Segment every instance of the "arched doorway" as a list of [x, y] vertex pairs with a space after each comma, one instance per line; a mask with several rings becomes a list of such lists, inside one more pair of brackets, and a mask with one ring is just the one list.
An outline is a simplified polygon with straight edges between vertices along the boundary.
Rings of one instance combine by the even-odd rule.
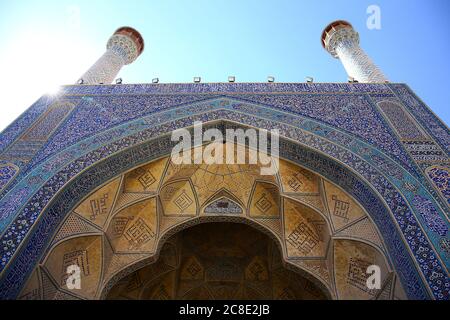
[[[185, 229], [204, 222], [234, 222], [247, 223], [267, 233], [280, 244], [282, 260], [286, 267], [296, 272], [334, 299], [381, 299], [404, 298], [405, 294], [389, 261], [384, 243], [371, 219], [364, 209], [355, 199], [340, 188], [316, 173], [286, 160], [280, 160], [279, 175], [265, 177], [260, 175], [259, 165], [216, 165], [174, 164], [168, 156], [134, 167], [93, 190], [74, 207], [53, 238], [48, 250], [21, 293], [23, 299], [34, 295], [46, 299], [71, 298], [92, 299], [105, 298], [110, 289], [127, 276], [155, 262], [166, 240]], [[80, 291], [71, 291], [66, 287], [67, 267], [75, 263], [82, 269], [85, 284]], [[375, 291], [365, 287], [367, 267], [371, 265], [379, 265], [382, 272], [381, 287]]]
[[[129, 122], [124, 126], [111, 126], [108, 130], [84, 137], [66, 149], [60, 149], [51, 157], [37, 165], [29, 179], [21, 179], [4, 198], [3, 226], [9, 225], [4, 233], [5, 246], [0, 249], [2, 256], [0, 282], [1, 298], [12, 299], [19, 297], [25, 289], [26, 284], [37, 277], [33, 272], [54, 244], [53, 239], [72, 211], [83, 198], [118, 175], [144, 163], [169, 155], [174, 144], [170, 139], [171, 130], [192, 126], [193, 121], [206, 121], [205, 128], [216, 128], [222, 131], [232, 128], [280, 129], [280, 157], [314, 171], [340, 187], [360, 203], [370, 216], [382, 236], [390, 259], [410, 299], [444, 299], [448, 294], [448, 282], [445, 253], [446, 237], [435, 237], [433, 228], [443, 235], [448, 229], [441, 219], [444, 213], [435, 202], [422, 183], [378, 145], [372, 143], [372, 130], [365, 139], [322, 121], [298, 115], [290, 101], [280, 100], [275, 108], [233, 98], [228, 95], [217, 97], [202, 105], [186, 104], [175, 111], [155, 108], [156, 113]], [[423, 207], [411, 198], [416, 192], [427, 199], [427, 205]], [[123, 105], [133, 114], [138, 105], [131, 102]], [[316, 109], [323, 112], [322, 104], [318, 104]], [[70, 140], [69, 134], [60, 141]], [[286, 106], [290, 112], [283, 111]], [[363, 127], [368, 128], [363, 120]]]
[[155, 263], [138, 270], [120, 280], [108, 293], [107, 299], [115, 299], [166, 300], [172, 299], [203, 300], [265, 300], [278, 299], [301, 300], [324, 300], [331, 294], [325, 293], [310, 281], [297, 273], [285, 268], [277, 244], [265, 234], [245, 224], [227, 223], [207, 223], [186, 229], [171, 237], [162, 248], [159, 258]]

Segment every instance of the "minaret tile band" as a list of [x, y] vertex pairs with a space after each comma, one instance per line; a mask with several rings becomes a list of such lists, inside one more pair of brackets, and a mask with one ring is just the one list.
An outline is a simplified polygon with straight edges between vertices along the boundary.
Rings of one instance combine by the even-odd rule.
[[114, 80], [124, 65], [130, 64], [135, 61], [144, 50], [144, 42], [142, 36], [134, 28], [127, 27], [120, 28], [112, 35], [107, 44], [107, 51], [102, 56], [81, 78], [84, 84], [111, 84]]
[[359, 45], [359, 35], [353, 28], [351, 24], [343, 20], [339, 20], [332, 23], [326, 27], [322, 34], [322, 44], [327, 51], [334, 57], [340, 59], [349, 77], [353, 78], [359, 82], [368, 83], [383, 83], [388, 81], [388, 80], [378, 67], [374, 64], [367, 54], [363, 51]]

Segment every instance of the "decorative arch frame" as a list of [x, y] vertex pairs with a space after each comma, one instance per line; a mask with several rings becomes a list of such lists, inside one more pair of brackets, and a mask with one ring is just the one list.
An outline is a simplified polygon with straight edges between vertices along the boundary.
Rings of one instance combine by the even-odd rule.
[[[297, 273], [310, 281], [320, 289], [328, 299], [336, 299], [338, 295], [336, 285], [328, 283], [321, 277], [300, 265], [295, 264], [296, 258], [289, 258], [286, 246], [283, 243], [282, 233], [278, 234], [269, 227], [257, 219], [251, 218], [248, 210], [241, 216], [226, 215], [206, 216], [201, 216], [198, 208], [196, 216], [177, 216], [186, 219], [166, 229], [159, 235], [155, 252], [137, 260], [131, 262], [121, 269], [117, 270], [110, 276], [104, 279], [105, 274], [101, 272], [100, 279], [108, 280], [99, 282], [95, 299], [105, 299], [110, 289], [122, 279], [135, 271], [150, 265], [158, 260], [162, 249], [169, 238], [182, 231], [200, 224], [217, 223], [238, 223], [250, 226], [264, 234], [274, 241], [281, 255], [283, 265], [286, 269]], [[54, 249], [66, 242], [75, 239], [87, 237], [102, 237], [103, 247], [107, 236], [100, 230], [91, 227], [91, 231], [59, 237], [60, 227], [53, 238], [49, 247], [45, 252], [44, 257], [39, 266], [44, 267]], [[327, 252], [333, 247], [332, 241], [349, 240], [353, 242], [365, 244], [378, 252], [388, 269], [388, 273], [392, 275], [391, 262], [386, 255], [385, 249], [368, 240], [358, 237], [334, 234], [330, 239]], [[159, 192], [163, 187], [178, 181], [186, 181], [182, 178], [159, 183], [158, 192], [132, 201], [111, 212], [111, 219], [122, 210], [143, 201], [158, 197]], [[95, 188], [97, 191], [117, 180], [121, 181], [119, 185], [124, 184], [124, 177], [116, 177]], [[324, 213], [315, 208], [310, 204], [301, 202], [303, 205], [309, 208], [326, 221], [327, 217]], [[60, 289], [60, 294], [75, 298], [83, 298], [80, 294], [76, 296], [64, 289]], [[278, 184], [271, 182], [264, 182], [280, 189], [282, 184], [279, 172], [277, 176]], [[298, 200], [287, 194], [280, 195], [280, 200], [283, 198], [298, 202]], [[328, 234], [332, 234], [331, 224], [326, 223]], [[257, 183], [263, 181], [256, 179], [252, 187], [252, 195]], [[119, 174], [125, 176], [137, 168]], [[216, 193], [205, 202], [207, 206]], [[49, 279], [49, 271], [39, 270], [45, 273]], [[277, 218], [283, 224], [283, 215]], [[80, 205], [86, 199], [82, 199], [76, 206]], [[149, 164], [156, 162], [162, 159], [156, 159]], [[364, 217], [371, 221], [370, 216]], [[333, 251], [327, 254], [334, 255]], [[335, 282], [335, 278], [329, 280]], [[62, 222], [63, 226], [67, 219]], [[117, 196], [113, 202], [117, 201]], [[230, 197], [234, 198], [230, 193]]]
[[[378, 99], [377, 106], [382, 112], [386, 120], [394, 130], [393, 131], [399, 141], [406, 145], [408, 142], [429, 143], [437, 147], [434, 141], [422, 126], [418, 122], [402, 103], [397, 98], [385, 98], [383, 99]], [[449, 162], [443, 151], [442, 153], [438, 152], [439, 156], [437, 158], [439, 164], [434, 164], [430, 165], [430, 162], [426, 161], [419, 163], [416, 162], [418, 169], [422, 170], [426, 178], [424, 181], [424, 185], [430, 193], [437, 201], [442, 208], [449, 208], [449, 199], [443, 194], [441, 189], [436, 184], [430, 176], [429, 171], [433, 168], [440, 167], [446, 169], [442, 165]]]
[[[9, 217], [12, 226], [25, 218], [27, 214], [35, 217], [32, 231], [26, 238], [12, 258], [3, 266], [0, 283], [0, 291], [3, 298], [15, 298], [31, 272], [30, 261], [36, 262], [42, 255], [48, 242], [68, 211], [75, 205], [74, 201], [86, 196], [91, 189], [99, 185], [118, 172], [126, 170], [170, 153], [173, 144], [168, 134], [175, 128], [185, 127], [197, 120], [209, 121], [211, 125], [220, 129], [251, 126], [264, 129], [281, 128], [280, 156], [320, 174], [338, 185], [356, 199], [367, 211], [377, 226], [387, 246], [392, 261], [409, 297], [413, 299], [444, 298], [448, 296], [446, 268], [430, 244], [428, 237], [423, 234], [423, 227], [402, 194], [398, 189], [399, 182], [393, 183], [369, 161], [371, 154], [381, 155], [386, 162], [392, 161], [378, 150], [359, 139], [352, 137], [351, 145], [344, 148], [345, 143], [341, 141], [332, 141], [324, 136], [324, 132], [337, 131], [342, 141], [345, 135], [329, 126], [309, 120], [302, 122], [302, 127], [294, 127], [291, 120], [284, 124], [283, 119], [274, 115], [278, 120], [264, 118], [253, 115], [243, 115], [232, 108], [207, 109], [194, 115], [191, 109], [177, 119], [149, 127], [149, 120], [143, 119], [123, 125], [122, 129], [128, 129], [125, 136], [106, 145], [89, 150], [89, 141], [95, 138], [99, 141], [116, 132], [112, 129], [83, 141], [74, 146], [63, 151], [44, 162], [32, 174], [41, 174], [50, 178], [45, 184], [41, 182], [29, 196], [18, 217]], [[422, 234], [419, 240], [417, 237], [411, 240], [418, 240], [421, 248], [426, 247], [430, 252], [429, 256], [419, 258], [418, 247], [408, 242], [408, 227]], [[401, 165], [396, 167], [404, 174], [406, 181], [412, 181], [420, 192], [427, 193]], [[446, 279], [439, 284], [434, 280], [435, 276], [426, 270], [429, 263], [436, 267], [434, 273], [441, 274], [437, 279]], [[41, 208], [31, 209], [36, 202], [40, 204]], [[18, 192], [22, 191], [20, 183], [15, 188]], [[7, 196], [15, 196], [14, 191]], [[187, 110], [177, 110], [181, 113]]]
[[[329, 299], [336, 299], [338, 295], [334, 276], [328, 280], [335, 283], [327, 283], [322, 276], [318, 275], [301, 265], [295, 263], [298, 258], [289, 256], [286, 246], [283, 242], [283, 231], [276, 232], [256, 218], [251, 217], [250, 209], [242, 210], [241, 215], [235, 216], [227, 214], [211, 216], [200, 216], [201, 211], [213, 202], [215, 198], [219, 199], [223, 198], [232, 199], [242, 208], [247, 207], [225, 189], [221, 189], [207, 199], [202, 207], [196, 198], [197, 212], [195, 216], [189, 215], [175, 215], [179, 218], [185, 219], [164, 230], [162, 235], [157, 231], [156, 251], [129, 263], [123, 268], [115, 271], [105, 279], [106, 274], [101, 275], [101, 279], [108, 280], [99, 282], [96, 298], [103, 299], [107, 297], [109, 289], [122, 279], [137, 270], [152, 264], [158, 260], [160, 253], [168, 238], [184, 230], [200, 224], [227, 222], [246, 224], [265, 234], [275, 242], [281, 255], [281, 261], [286, 269], [296, 272], [316, 285], [325, 295]], [[377, 245], [372, 241], [358, 237], [352, 237], [348, 235], [334, 234], [326, 214], [307, 202], [300, 202], [290, 194], [284, 193], [281, 174], [279, 172], [274, 179], [276, 182], [267, 181], [256, 178], [251, 188], [250, 200], [253, 198], [257, 184], [262, 183], [270, 185], [278, 189], [279, 196], [278, 205], [283, 212], [283, 199], [293, 201], [311, 209], [326, 222], [327, 233], [331, 236], [327, 247], [327, 256], [332, 255], [333, 241], [346, 240], [367, 245], [376, 251], [382, 258], [389, 274], [392, 274], [392, 263], [386, 255], [385, 247], [381, 243]], [[110, 221], [123, 210], [140, 202], [156, 198], [166, 186], [182, 181], [189, 181], [190, 186], [194, 189], [191, 179], [186, 177], [171, 179], [164, 182], [164, 173], [155, 192], [133, 200], [111, 211]], [[53, 250], [62, 244], [72, 239], [93, 236], [104, 237], [103, 242], [107, 241], [104, 232], [96, 229], [83, 233], [58, 237], [60, 231], [57, 232], [45, 254], [40, 266], [44, 267]], [[109, 185], [114, 181], [120, 180], [119, 186], [125, 184], [124, 177], [140, 168], [133, 168], [117, 176], [100, 186], [95, 187], [97, 191]], [[281, 217], [264, 217], [264, 220], [271, 219], [278, 220], [283, 226], [285, 217], [281, 214]], [[144, 166], [166, 159], [169, 154], [162, 158], [153, 160]], [[60, 288], [62, 293], [72, 297], [72, 293]], [[118, 195], [116, 194], [112, 207], [115, 207]], [[363, 210], [367, 219], [373, 223], [369, 215]], [[162, 217], [160, 214], [157, 225], [160, 227]], [[169, 165], [166, 161], [164, 172], [168, 170]], [[75, 207], [79, 205], [87, 199], [82, 199]], [[299, 168], [306, 169], [296, 164], [294, 164]], [[164, 217], [172, 217], [165, 213]], [[380, 232], [375, 227], [377, 235]], [[336, 230], [337, 234], [343, 230]], [[77, 295], [78, 299], [83, 297]], [[194, 197], [198, 197], [194, 192]]]

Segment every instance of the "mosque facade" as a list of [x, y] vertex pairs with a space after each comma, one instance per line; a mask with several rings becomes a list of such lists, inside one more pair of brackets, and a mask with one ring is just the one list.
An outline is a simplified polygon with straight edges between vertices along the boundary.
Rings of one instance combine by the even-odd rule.
[[[341, 61], [350, 79], [344, 83], [255, 83], [113, 84], [121, 68], [135, 61], [144, 49], [144, 39], [131, 27], [119, 28], [108, 41], [106, 53], [73, 85], [64, 86], [57, 95], [44, 95], [0, 134], [0, 299], [222, 299], [308, 299], [449, 300], [450, 239], [449, 234], [450, 182], [450, 130], [406, 84], [390, 82], [359, 45], [359, 35], [347, 21], [335, 21], [325, 28], [321, 38], [324, 49]], [[260, 133], [277, 129], [280, 136], [268, 135], [268, 145], [278, 144], [279, 158], [276, 175], [261, 175], [262, 163], [173, 163], [171, 153], [177, 143], [170, 137], [174, 131], [184, 128], [193, 133], [196, 121], [203, 122], [203, 131], [214, 129], [225, 137], [227, 130], [253, 129]], [[71, 287], [69, 270], [74, 265], [80, 274], [80, 288]], [[367, 285], [373, 265], [379, 268], [379, 286]], [[238, 143], [225, 138], [223, 160]], [[193, 154], [207, 146], [202, 142], [192, 145]], [[255, 151], [243, 145], [247, 159]]]

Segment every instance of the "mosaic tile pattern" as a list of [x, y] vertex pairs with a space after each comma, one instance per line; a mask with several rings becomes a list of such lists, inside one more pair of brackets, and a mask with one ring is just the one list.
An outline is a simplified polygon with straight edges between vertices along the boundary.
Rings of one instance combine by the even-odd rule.
[[441, 167], [437, 166], [439, 167], [433, 167], [427, 171], [428, 176], [433, 182], [442, 195], [446, 200], [448, 205], [450, 205], [450, 170], [449, 168]]
[[0, 190], [1, 192], [16, 175], [18, 173], [19, 169], [18, 167], [10, 163], [4, 163], [0, 162]]
[[[167, 154], [172, 144], [164, 138], [148, 141], [176, 128], [191, 126], [194, 120], [210, 121], [223, 119], [268, 129], [279, 128], [284, 136], [309, 147], [305, 149], [293, 143], [283, 142], [283, 157], [302, 164], [336, 182], [365, 206], [379, 228], [399, 275], [409, 296], [420, 299], [428, 297], [426, 286], [436, 299], [449, 299], [448, 258], [445, 249], [444, 227], [437, 222], [445, 215], [417, 178], [418, 173], [413, 171], [414, 166], [399, 142], [395, 140], [392, 145], [382, 138], [393, 139], [391, 132], [374, 106], [368, 109], [377, 117], [373, 131], [381, 130], [379, 135], [367, 136], [367, 131], [358, 132], [359, 122], [345, 117], [338, 123], [309, 115], [302, 116], [299, 106], [290, 110], [264, 103], [258, 109], [242, 100], [242, 92], [259, 97], [254, 93], [282, 92], [284, 97], [288, 93], [345, 93], [363, 101], [363, 106], [371, 106], [364, 94], [392, 96], [392, 92], [402, 88], [410, 95], [404, 85], [364, 84], [205, 84], [198, 85], [73, 86], [63, 89], [82, 100], [80, 108], [65, 123], [66, 127], [60, 129], [33, 161], [27, 175], [19, 175], [7, 196], [0, 198], [0, 228], [2, 232], [0, 294], [11, 297], [16, 295], [31, 271], [27, 266], [39, 258], [64, 215], [83, 195], [109, 177], [149, 159]], [[89, 131], [85, 134], [77, 131], [68, 123], [79, 124], [81, 117], [76, 121], [78, 112], [86, 117], [92, 117], [88, 110], [95, 108], [94, 101], [104, 99], [106, 108], [108, 99], [125, 99], [121, 96], [89, 97], [90, 94], [114, 95], [137, 94], [147, 95], [140, 99], [158, 100], [155, 95], [172, 92], [193, 96], [197, 104], [181, 106], [190, 99], [151, 106], [138, 104], [139, 97], [129, 96], [139, 108], [129, 104], [129, 114], [122, 116], [120, 107], [113, 116], [100, 106], [97, 110], [98, 122], [83, 128]], [[433, 121], [428, 133], [442, 146], [450, 140], [448, 130], [423, 106], [426, 116]], [[312, 150], [313, 149], [336, 159], [365, 179], [368, 185], [347, 169]], [[225, 93], [239, 102], [229, 102], [219, 99], [213, 103], [202, 100], [215, 98]], [[79, 175], [85, 169], [114, 154], [116, 158], [111, 158]], [[68, 143], [63, 140], [65, 129], [75, 136]], [[381, 195], [390, 208], [390, 214], [373, 190]], [[426, 199], [425, 206], [413, 201], [417, 195]], [[68, 188], [64, 188], [69, 180], [78, 176]], [[415, 265], [426, 280], [426, 284], [422, 282]], [[14, 260], [10, 258], [20, 248]], [[56, 193], [63, 189], [62, 193], [55, 198]], [[142, 142], [146, 144], [130, 149]], [[17, 130], [26, 131], [26, 126]], [[33, 232], [28, 232], [34, 223]], [[222, 130], [224, 124], [217, 124]], [[42, 210], [49, 204], [48, 210]]]
[[441, 206], [446, 207], [446, 201], [443, 201], [438, 194], [439, 190], [425, 179], [423, 179], [423, 175], [429, 167], [439, 164], [444, 164], [448, 163], [448, 154], [441, 148], [439, 144], [433, 141], [432, 139], [412, 116], [398, 98], [394, 97], [387, 97], [383, 95], [371, 95], [371, 98], [383, 112], [392, 128], [396, 131], [405, 149], [413, 162], [417, 165], [415, 169], [422, 173], [418, 176], [426, 187], [429, 192], [433, 195]]
[[428, 140], [428, 138], [416, 125], [403, 109], [402, 106], [396, 103], [388, 101], [383, 102], [377, 103], [397, 131], [402, 139], [417, 140]]
[[419, 123], [421, 123], [423, 128], [425, 128], [448, 155], [450, 154], [450, 131], [448, 127], [438, 119], [424, 103], [420, 101], [406, 85], [398, 84], [391, 84], [390, 87], [396, 94]]
[[311, 84], [301, 83], [203, 83], [199, 84], [141, 84], [114, 86], [115, 85], [91, 86], [67, 86], [62, 88], [61, 94], [68, 95], [113, 95], [132, 94], [136, 95], [147, 94], [180, 94], [192, 93], [199, 94], [206, 93], [210, 94], [239, 93], [312, 93], [339, 93], [384, 94], [393, 95], [389, 85], [385, 84], [370, 84], [358, 83], [354, 84], [340, 83], [315, 83]]
[[445, 222], [439, 215], [436, 209], [432, 203], [427, 199], [419, 195], [416, 195], [413, 200], [413, 203], [419, 211], [419, 212], [423, 217], [430, 228], [444, 238], [447, 234], [448, 228]]
[[426, 166], [430, 164], [435, 163], [447, 162], [448, 156], [442, 150], [434, 141], [428, 141], [405, 141], [404, 144], [405, 148], [410, 154], [414, 160], [418, 163], [425, 163]]
[[[15, 182], [21, 179], [30, 167], [29, 162], [44, 145], [48, 139], [70, 113], [76, 105], [69, 101], [60, 100], [50, 104], [39, 118], [17, 139], [10, 144], [2, 154], [0, 151], [0, 160], [11, 162], [17, 167], [17, 174], [0, 188], [0, 196], [8, 192], [13, 187]], [[25, 113], [29, 112], [33, 107]]]
[[[65, 211], [64, 207], [71, 205], [71, 201], [74, 201], [75, 195], [72, 191], [78, 192], [84, 190], [88, 190], [90, 186], [85, 186], [80, 188], [76, 186], [76, 190], [71, 191], [62, 198], [60, 204], [57, 205], [57, 209], [55, 208], [54, 214], [50, 215], [57, 219], [61, 219], [60, 215], [57, 212]], [[396, 251], [395, 254], [396, 258], [396, 262], [401, 263], [399, 264], [406, 263], [403, 259], [407, 257], [404, 252], [402, 253], [400, 248], [403, 248], [403, 243], [400, 239], [392, 246], [392, 250]], [[307, 160], [311, 162], [313, 167], [317, 163], [322, 163], [325, 158], [320, 161], [318, 161], [317, 157], [311, 155], [300, 150], [294, 150], [294, 154], [297, 158], [299, 154], [303, 154], [305, 158], [301, 160]], [[92, 172], [88, 176], [94, 177], [98, 177], [98, 179], [107, 179], [109, 174], [113, 172], [118, 170], [116, 168], [114, 171], [112, 167], [108, 167], [92, 176]], [[379, 204], [377, 205], [374, 197], [373, 196], [368, 199], [366, 194], [363, 197], [364, 202], [371, 201], [371, 204], [369, 210], [372, 211], [376, 211], [381, 209], [383, 205]], [[145, 148], [146, 152], [150, 152], [151, 156], [159, 156], [154, 154], [155, 146], [163, 147], [165, 144], [168, 149], [166, 152], [170, 149], [170, 143], [161, 144], [161, 141]], [[110, 162], [109, 165], [130, 165], [130, 160], [135, 158], [133, 157], [126, 156], [123, 160]], [[57, 224], [55, 221], [48, 221], [49, 225], [46, 225], [44, 230], [50, 228], [50, 230], [54, 229]], [[92, 162], [88, 160], [88, 158], [77, 160], [78, 166], [87, 162], [88, 162], [87, 166]], [[342, 181], [343, 178], [349, 175], [344, 173], [339, 175], [332, 178]], [[390, 234], [390, 237], [397, 236], [394, 225], [394, 229], [388, 230], [387, 234]], [[92, 187], [96, 186], [95, 182], [89, 181], [92, 179], [88, 178], [89, 180], [83, 179], [84, 183], [88, 183]], [[407, 272], [407, 276], [409, 280], [413, 279], [414, 277], [411, 269]], [[415, 295], [417, 294], [418, 286], [417, 282], [410, 290], [414, 289]], [[361, 185], [356, 184], [356, 187], [359, 193], [360, 191], [368, 189], [363, 189]], [[36, 255], [36, 250], [27, 250], [29, 255]], [[33, 200], [36, 202], [40, 202], [43, 201], [38, 199], [43, 196], [42, 194]], [[347, 185], [355, 185], [355, 180], [349, 181]], [[67, 168], [65, 173], [62, 173], [65, 177], [72, 167], [69, 168]], [[409, 225], [408, 226], [413, 234], [415, 229]], [[381, 218], [384, 224], [386, 225], [386, 218]], [[45, 242], [38, 241], [41, 245], [45, 245]], [[53, 180], [57, 181], [61, 179], [56, 177]], [[399, 203], [395, 203], [396, 206], [399, 207]], [[51, 231], [47, 231], [47, 234], [51, 234]], [[332, 166], [331, 168], [336, 169], [336, 166]], [[420, 242], [423, 243], [424, 239], [422, 238]], [[424, 297], [423, 293], [418, 296]], [[142, 154], [142, 151], [139, 151], [138, 154]], [[34, 209], [31, 206], [30, 209]], [[346, 186], [347, 183], [344, 182]], [[44, 198], [48, 198], [48, 196]], [[29, 262], [29, 258], [27, 261]]]
[[112, 51], [107, 50], [88, 71], [82, 75], [81, 79], [82, 79], [84, 84], [111, 84], [114, 80], [118, 74], [125, 63], [123, 58]]
[[187, 96], [183, 95], [181, 96], [119, 96], [115, 97], [103, 96], [93, 98], [89, 97], [84, 98], [78, 106], [76, 111], [73, 115], [67, 122], [55, 135], [37, 156], [33, 162], [33, 166], [50, 155], [86, 137], [125, 122], [131, 120], [175, 106], [202, 100], [212, 97], [206, 96]]
[[383, 124], [378, 115], [373, 109], [367, 97], [362, 96], [328, 95], [246, 95], [242, 99], [274, 107], [283, 111], [307, 116], [326, 123], [338, 128], [345, 130], [362, 138], [368, 142], [377, 146], [389, 153], [407, 165], [408, 159], [400, 145], [394, 138], [391, 133]]
[[360, 46], [352, 41], [342, 41], [336, 49], [336, 51], [349, 76], [355, 78], [355, 80], [362, 82], [371, 82], [375, 83], [377, 82], [381, 83], [387, 81], [388, 81], [385, 75], [381, 71], [373, 62], [367, 54], [362, 50]]
[[243, 211], [241, 207], [237, 205], [234, 201], [224, 198], [222, 198], [208, 205], [203, 211], [207, 214], [242, 214]]
[[0, 135], [0, 153], [4, 150], [24, 131], [30, 127], [33, 123], [47, 108], [53, 98], [45, 96], [41, 98], [26, 111], [14, 122], [3, 131]]
[[18, 159], [24, 163], [28, 163], [30, 159], [32, 159], [35, 154], [41, 149], [43, 145], [43, 141], [30, 141], [18, 140], [13, 143], [2, 155], [3, 159], [16, 162]]
[[46, 141], [55, 128], [57, 128], [61, 122], [70, 112], [74, 107], [74, 105], [68, 102], [58, 102], [50, 107], [48, 111], [25, 133], [21, 139], [27, 141]]

